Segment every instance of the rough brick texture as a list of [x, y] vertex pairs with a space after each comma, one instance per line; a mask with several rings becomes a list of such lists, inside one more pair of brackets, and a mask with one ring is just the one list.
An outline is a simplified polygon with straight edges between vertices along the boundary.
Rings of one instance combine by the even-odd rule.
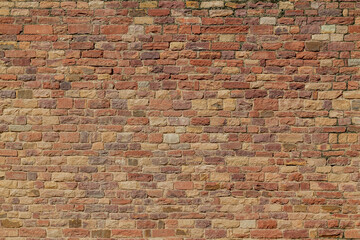
[[360, 129], [360, 2], [355, 0], [229, 1], [18, 1], [0, 1], [0, 239], [177, 239], [330, 239], [360, 239], [359, 135]]

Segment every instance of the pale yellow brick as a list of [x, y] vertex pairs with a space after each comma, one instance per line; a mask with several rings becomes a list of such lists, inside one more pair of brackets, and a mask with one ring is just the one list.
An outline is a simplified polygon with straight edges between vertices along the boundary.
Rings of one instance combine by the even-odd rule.
[[223, 109], [226, 111], [232, 111], [236, 109], [236, 100], [234, 99], [224, 99], [223, 102]]
[[252, 157], [250, 158], [249, 159], [249, 165], [262, 166], [269, 164], [269, 159], [265, 157]]
[[202, 127], [198, 126], [188, 126], [187, 128], [186, 126], [186, 131], [189, 133], [201, 133], [202, 131]]
[[323, 103], [322, 101], [310, 100], [305, 100], [304, 103], [304, 109], [307, 110], [318, 110], [322, 109]]
[[331, 34], [330, 37], [330, 41], [333, 41], [331, 42], [336, 41], [343, 41], [344, 39], [344, 35], [342, 34]]
[[5, 133], [1, 133], [1, 141], [8, 142], [14, 142], [16, 140], [16, 136], [17, 134], [13, 132], [3, 132]]
[[334, 134], [332, 133], [330, 134], [329, 135], [329, 143], [337, 143], [337, 137], [338, 139], [337, 134]]
[[212, 143], [193, 143], [192, 145], [191, 143], [191, 148], [201, 150], [217, 150], [218, 148], [218, 144]]
[[89, 98], [94, 99], [92, 98], [97, 98], [97, 95], [95, 90], [80, 90], [79, 93], [80, 93], [80, 97], [83, 98]]
[[303, 140], [303, 136], [302, 134], [298, 134], [294, 133], [292, 134], [279, 134], [278, 137], [278, 141], [288, 143], [295, 143], [302, 142]]
[[256, 221], [254, 220], [240, 220], [240, 228], [247, 229], [251, 229], [256, 227]]
[[323, 67], [331, 67], [333, 65], [333, 61], [330, 59], [326, 59], [324, 60], [320, 60], [320, 66]]
[[324, 25], [322, 26], [321, 27], [321, 33], [335, 33], [336, 29], [336, 26], [334, 25]]
[[220, 228], [224, 229], [235, 228], [239, 227], [240, 223], [239, 221], [235, 220], [218, 219], [214, 219], [212, 222], [214, 228]]
[[208, 102], [208, 109], [211, 110], [219, 110], [223, 109], [223, 100], [219, 99], [209, 99]]
[[70, 173], [52, 173], [52, 180], [56, 182], [73, 181], [74, 179], [74, 174]]
[[92, 148], [94, 150], [100, 150], [104, 149], [104, 144], [101, 142], [96, 142], [98, 143], [93, 143]]
[[38, 1], [40, 2], [40, 6], [38, 7], [43, 8], [59, 8], [60, 4], [60, 2], [44, 1]]
[[118, 227], [122, 229], [135, 229], [136, 227], [136, 222], [133, 220], [119, 220], [118, 223]]
[[357, 142], [357, 134], [347, 133], [341, 133], [343, 134], [339, 134], [338, 138], [338, 142], [341, 143], [353, 143]]
[[307, 85], [306, 83], [305, 89], [308, 90], [320, 90], [322, 91], [331, 89], [332, 85], [331, 83], [308, 83]]
[[182, 42], [171, 42], [170, 45], [170, 50], [177, 51], [184, 49], [184, 43]]
[[70, 165], [87, 165], [88, 163], [88, 157], [84, 156], [71, 156], [67, 157], [67, 164]]
[[218, 93], [218, 98], [222, 98], [222, 99], [226, 98], [230, 98], [230, 91], [228, 90], [219, 90]]
[[26, 16], [30, 14], [30, 13], [29, 9], [12, 9], [11, 11], [11, 15], [16, 16]]
[[62, 229], [56, 228], [47, 228], [47, 237], [54, 238], [61, 238], [63, 233], [62, 234]]
[[156, 8], [158, 6], [157, 1], [149, 1], [145, 2], [140, 2], [140, 8]]
[[226, 159], [225, 160], [227, 165], [232, 166], [244, 166], [248, 165], [249, 161], [249, 158], [247, 157], [243, 157], [237, 156], [239, 157], [226, 157]]
[[321, 173], [327, 173], [331, 172], [331, 166], [322, 166], [320, 167], [316, 167], [316, 172]]
[[192, 109], [195, 110], [203, 110], [207, 108], [207, 101], [203, 99], [196, 99], [191, 101], [192, 103]]
[[211, 133], [210, 136], [210, 142], [217, 143], [223, 142], [227, 142], [228, 138], [228, 135], [227, 134], [219, 133]]
[[343, 97], [349, 99], [360, 99], [360, 91], [347, 91], [343, 93]]
[[210, 17], [223, 17], [228, 16], [233, 14], [233, 11], [231, 10], [211, 10], [209, 11]]
[[222, 42], [231, 42], [235, 41], [235, 35], [229, 34], [223, 34], [219, 36], [219, 41]]
[[280, 99], [279, 102], [279, 110], [287, 111], [292, 110], [299, 110], [303, 108], [304, 106], [304, 101], [301, 99]]
[[279, 8], [282, 9], [289, 10], [294, 9], [294, 6], [292, 2], [287, 2], [289, 1], [285, 2], [281, 1], [279, 3]]
[[312, 37], [313, 40], [324, 41], [329, 40], [329, 34], [313, 34]]
[[200, 7], [203, 8], [213, 8], [222, 7], [224, 6], [224, 2], [222, 1], [204, 1], [203, 3], [202, 1]]
[[153, 126], [166, 126], [167, 124], [167, 119], [165, 118], [155, 117], [151, 117], [150, 119], [149, 117], [150, 123], [150, 125]]
[[348, 32], [348, 26], [338, 25], [336, 27], [336, 33], [343, 34], [349, 33]]
[[[239, 203], [239, 199], [234, 197], [224, 197], [220, 198], [220, 204], [222, 205], [238, 205]], [[232, 207], [234, 206], [230, 206]]]
[[350, 110], [350, 102], [347, 100], [334, 100], [333, 99], [332, 104], [333, 109], [338, 110]]
[[342, 95], [342, 91], [323, 91], [318, 93], [318, 99], [322, 100], [329, 99], [335, 99], [341, 96]]
[[148, 105], [149, 101], [148, 99], [129, 99], [127, 103], [128, 103], [128, 109], [131, 110], [144, 109], [142, 108], [145, 108], [143, 107]]
[[55, 182], [48, 181], [44, 183], [45, 188], [48, 189], [56, 189], [58, 185], [56, 182]]
[[320, 118], [315, 118], [315, 125], [318, 126], [332, 126], [336, 125], [337, 121], [337, 119], [329, 118], [324, 118], [318, 117]]
[[228, 173], [222, 173], [212, 172], [214, 173], [210, 173], [210, 180], [213, 181], [217, 181], [226, 182], [230, 180], [230, 174]]
[[0, 15], [4, 16], [9, 15], [10, 11], [8, 8], [1, 8], [0, 11]]
[[90, 1], [89, 4], [89, 8], [92, 9], [99, 9], [104, 7], [104, 1]]
[[236, 74], [240, 72], [240, 69], [236, 67], [225, 67], [222, 69], [222, 73], [227, 74]]
[[186, 7], [189, 8], [198, 8], [199, 6], [199, 2], [195, 1], [186, 1]]
[[149, 25], [148, 24], [152, 25], [153, 24], [153, 20], [155, 20], [151, 17], [135, 17], [134, 19], [134, 23], [137, 24], [145, 24]]
[[351, 179], [350, 178], [349, 174], [328, 174], [328, 180], [331, 182], [347, 182]]

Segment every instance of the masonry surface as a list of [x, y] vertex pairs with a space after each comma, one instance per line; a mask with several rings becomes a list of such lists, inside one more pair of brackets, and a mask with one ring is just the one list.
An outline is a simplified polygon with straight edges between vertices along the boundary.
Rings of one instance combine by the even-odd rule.
[[356, 1], [292, 1], [147, 1], [0, 1], [0, 239], [185, 239], [326, 239], [331, 238], [360, 239], [359, 131], [360, 115], [359, 67], [360, 63], [360, 2]]

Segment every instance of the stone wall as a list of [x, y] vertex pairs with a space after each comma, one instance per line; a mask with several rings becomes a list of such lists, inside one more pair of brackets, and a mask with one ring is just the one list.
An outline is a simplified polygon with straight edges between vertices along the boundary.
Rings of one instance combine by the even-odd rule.
[[359, 148], [360, 112], [359, 68], [360, 62], [360, 2], [352, 0], [342, 1], [147, 1], [0, 1], [0, 239], [87, 239], [91, 238], [134, 239], [247, 239], [270, 238], [281, 239], [360, 238]]

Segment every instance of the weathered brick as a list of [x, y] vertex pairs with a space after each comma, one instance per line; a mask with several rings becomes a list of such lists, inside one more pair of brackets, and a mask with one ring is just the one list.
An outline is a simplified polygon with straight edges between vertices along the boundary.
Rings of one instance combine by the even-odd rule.
[[22, 225], [23, 224], [19, 221], [15, 220], [15, 221], [9, 219], [5, 219], [1, 221], [1, 226], [5, 228], [20, 228]]
[[20, 33], [22, 29], [22, 26], [21, 25], [7, 24], [0, 24], [0, 34], [9, 35], [15, 35]]
[[24, 34], [51, 34], [53, 33], [53, 29], [51, 25], [25, 25], [24, 28]]
[[128, 26], [124, 25], [110, 25], [108, 26], [102, 26], [101, 29], [101, 33], [104, 34], [124, 34], [128, 32]]

